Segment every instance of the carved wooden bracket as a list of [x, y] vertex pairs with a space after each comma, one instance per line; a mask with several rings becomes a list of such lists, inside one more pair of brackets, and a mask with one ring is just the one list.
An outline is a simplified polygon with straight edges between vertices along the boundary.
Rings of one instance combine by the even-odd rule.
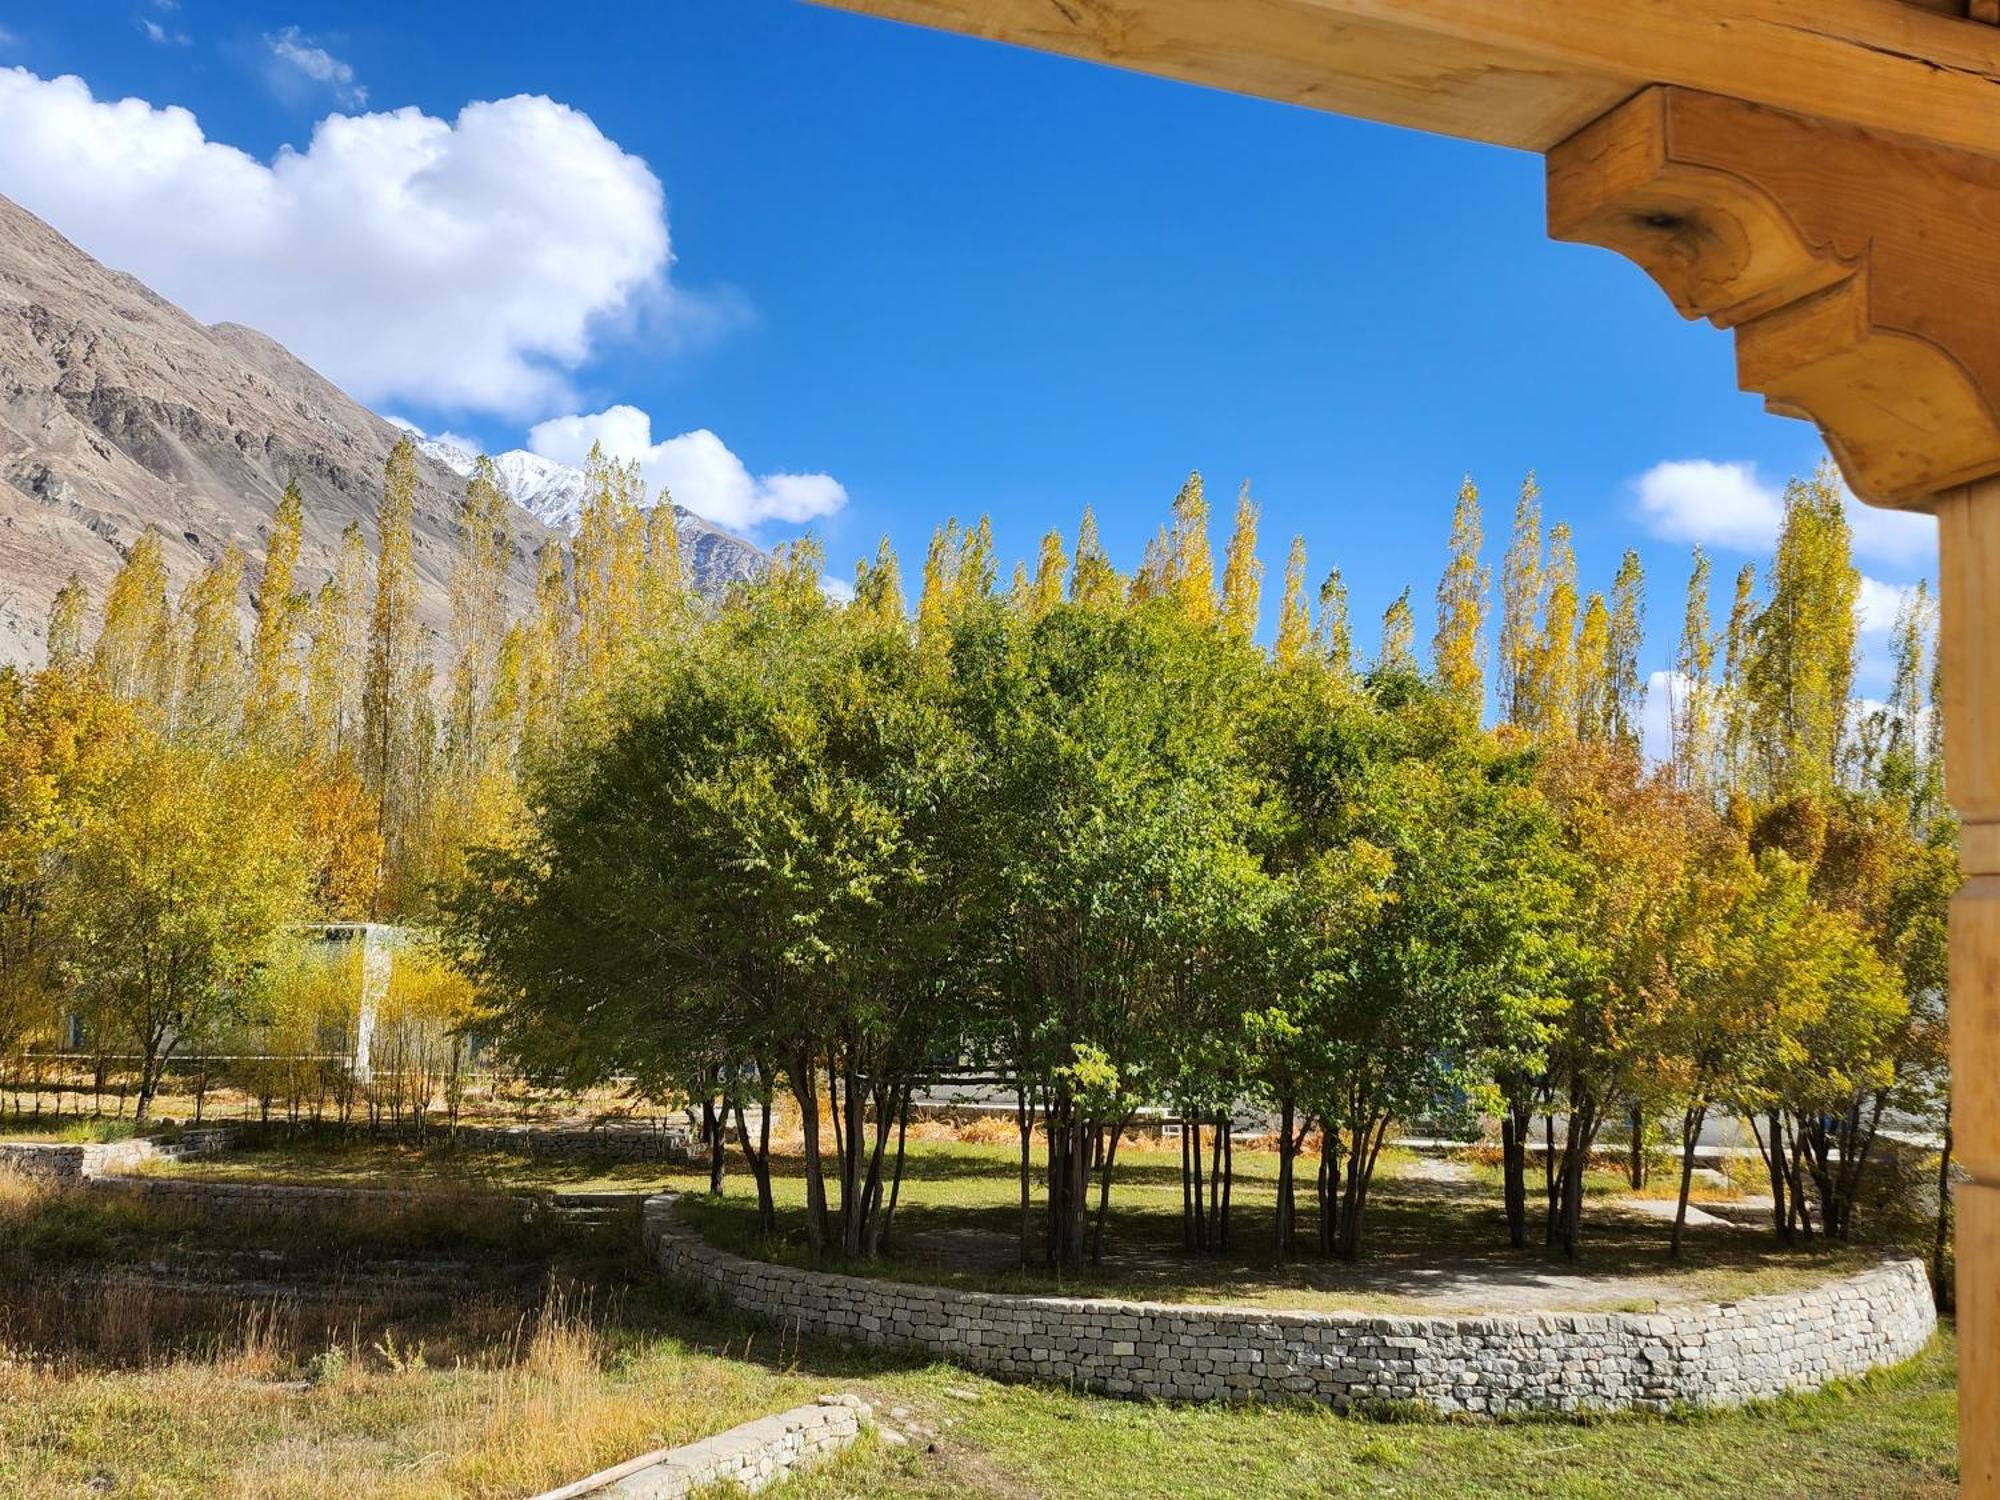
[[2000, 160], [1672, 87], [1649, 87], [1548, 152], [1548, 224], [1553, 237], [1616, 249], [1649, 271], [1683, 313], [1736, 330], [1740, 385], [1763, 395], [1771, 411], [1815, 420], [1858, 495], [1877, 503], [1917, 507], [1947, 488], [2000, 473]]

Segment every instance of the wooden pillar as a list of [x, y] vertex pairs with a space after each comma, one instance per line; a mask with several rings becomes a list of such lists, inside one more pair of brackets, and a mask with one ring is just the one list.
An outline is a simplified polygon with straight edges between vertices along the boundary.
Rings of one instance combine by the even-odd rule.
[[2000, 233], [2000, 160], [1677, 88], [1645, 89], [1548, 152], [1550, 233], [1619, 250], [1651, 273], [1683, 313], [1736, 331], [1739, 382], [1775, 411], [1816, 421], [1856, 493], [1873, 503], [1934, 511], [1940, 523], [1942, 709], [1949, 799], [1963, 819], [1962, 864], [1968, 878], [1951, 911], [1950, 1013], [1955, 1153], [1975, 1180], [1958, 1194], [1956, 1258], [1962, 1494], [2000, 1500]]
[[1989, 479], [1948, 491], [1935, 505], [1940, 527], [1941, 657], [1947, 786], [1950, 800], [1962, 818], [1961, 859], [1966, 878], [1951, 914], [1950, 1010], [1954, 1140], [1958, 1157], [1974, 1179], [1958, 1192], [1956, 1253], [1960, 1388], [1961, 1493], [1969, 1497], [2000, 1496], [2000, 479]]

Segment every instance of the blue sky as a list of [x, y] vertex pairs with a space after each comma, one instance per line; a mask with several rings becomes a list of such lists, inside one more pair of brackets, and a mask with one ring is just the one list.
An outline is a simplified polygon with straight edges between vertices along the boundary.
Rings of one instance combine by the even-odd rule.
[[[106, 166], [53, 172], [0, 142], [0, 189], [205, 317], [259, 322], [380, 410], [499, 449], [523, 446], [536, 422], [632, 407], [641, 446], [706, 429], [714, 448], [660, 454], [661, 472], [728, 475], [713, 506], [771, 542], [809, 513], [842, 571], [886, 532], [912, 570], [936, 521], [990, 512], [1008, 560], [1092, 503], [1116, 555], [1130, 565], [1189, 468], [1206, 473], [1222, 526], [1243, 477], [1262, 503], [1269, 616], [1289, 537], [1305, 535], [1314, 576], [1337, 562], [1349, 578], [1362, 631], [1406, 583], [1426, 616], [1460, 475], [1483, 486], [1494, 565], [1522, 473], [1538, 471], [1549, 516], [1573, 523], [1586, 586], [1606, 584], [1623, 546], [1641, 547], [1650, 581], [1649, 670], [1667, 664], [1692, 537], [1714, 544], [1719, 582], [1768, 541], [1771, 490], [1820, 458], [1816, 434], [1736, 391], [1729, 336], [1679, 319], [1642, 272], [1607, 253], [1544, 238], [1539, 160], [773, 0], [355, 5], [207, 0], [0, 1], [0, 68], [16, 67], [13, 110], [77, 110], [63, 141], [102, 127]], [[363, 146], [325, 173], [314, 127], [328, 117], [411, 109], [464, 158], [442, 229], [344, 212], [377, 169]], [[1926, 523], [1869, 524], [1863, 571], [1901, 586], [1931, 570]], [[220, 225], [269, 178], [271, 217], [318, 195], [312, 233]], [[137, 183], [123, 163], [175, 129], [193, 167]], [[520, 94], [545, 95], [568, 113], [506, 112], [475, 133], [460, 111]], [[513, 209], [520, 221], [459, 247], [452, 226]], [[373, 133], [392, 178], [410, 115]], [[648, 269], [663, 214], [673, 264]], [[114, 122], [104, 101], [143, 99]], [[89, 92], [48, 93], [62, 74]]]

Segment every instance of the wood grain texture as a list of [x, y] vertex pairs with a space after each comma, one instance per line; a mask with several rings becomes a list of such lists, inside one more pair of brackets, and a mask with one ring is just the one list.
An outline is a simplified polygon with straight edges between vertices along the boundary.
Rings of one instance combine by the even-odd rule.
[[1542, 152], [1649, 82], [1674, 84], [1872, 128], [1906, 132], [1960, 148], [2000, 155], [2000, 31], [1902, 0], [815, 0], [823, 5], [997, 40], [1305, 106]]
[[1548, 156], [1549, 228], [1554, 237], [1617, 249], [1651, 273], [1683, 314], [1737, 330], [1739, 382], [1781, 413], [1817, 421], [1857, 492], [1875, 502], [1919, 507], [1945, 489], [2000, 471], [2000, 160], [1683, 89], [1655, 87], [1641, 93], [1555, 148]]

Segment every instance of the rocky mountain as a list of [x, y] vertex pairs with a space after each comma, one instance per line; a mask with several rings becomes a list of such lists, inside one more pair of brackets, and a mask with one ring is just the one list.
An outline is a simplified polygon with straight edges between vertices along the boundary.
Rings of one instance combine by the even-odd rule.
[[[0, 197], [0, 662], [40, 663], [50, 601], [72, 571], [82, 577], [98, 606], [132, 542], [148, 528], [160, 531], [176, 588], [237, 543], [257, 577], [277, 502], [286, 481], [297, 481], [306, 500], [300, 586], [315, 589], [331, 567], [342, 531], [358, 523], [373, 547], [384, 462], [401, 434], [266, 336], [240, 325], [200, 323], [129, 276], [104, 267], [27, 211]], [[441, 634], [448, 618], [446, 586], [454, 555], [464, 469], [432, 452], [420, 455], [414, 548], [424, 622]], [[758, 549], [682, 513], [683, 544], [699, 582], [712, 594], [763, 565]], [[531, 598], [535, 553], [551, 530], [526, 507], [512, 513], [513, 553], [506, 585], [509, 610], [525, 610]], [[561, 523], [561, 505], [535, 483], [537, 456], [522, 453], [510, 472], [509, 493], [538, 503]]]
[[[584, 471], [526, 450], [513, 450], [492, 456], [501, 490], [513, 501], [553, 531], [573, 536], [580, 522], [585, 490]], [[718, 528], [681, 506], [674, 506], [681, 549], [695, 588], [706, 597], [719, 598], [731, 584], [758, 576], [769, 566], [770, 556], [752, 544]], [[448, 440], [422, 439], [418, 448], [459, 475], [471, 476], [477, 455]]]

